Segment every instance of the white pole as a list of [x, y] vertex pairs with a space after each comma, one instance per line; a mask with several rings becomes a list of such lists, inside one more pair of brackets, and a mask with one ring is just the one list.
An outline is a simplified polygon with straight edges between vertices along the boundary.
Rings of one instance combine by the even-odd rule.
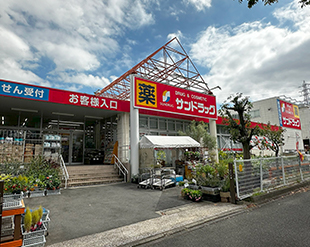
[[131, 172], [131, 176], [136, 175], [139, 173], [139, 109], [135, 108], [134, 107], [134, 102], [135, 98], [134, 97], [135, 89], [134, 80], [135, 82], [135, 77], [134, 75], [130, 75], [130, 158]]
[[217, 121], [213, 119], [209, 119], [210, 133], [211, 136], [215, 138], [216, 142], [216, 146], [214, 150], [212, 150], [215, 154], [214, 153], [215, 158], [214, 156], [216, 162], [218, 163], [219, 162], [218, 151], [217, 135], [216, 122]]

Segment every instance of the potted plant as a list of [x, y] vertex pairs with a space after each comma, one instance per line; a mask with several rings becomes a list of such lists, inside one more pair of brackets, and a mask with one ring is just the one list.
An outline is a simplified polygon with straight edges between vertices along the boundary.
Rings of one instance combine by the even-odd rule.
[[164, 150], [160, 150], [158, 151], [157, 152], [157, 165], [161, 166], [159, 167], [165, 166], [165, 164], [166, 154]]
[[202, 192], [199, 190], [190, 190], [189, 195], [188, 195], [191, 200], [195, 202], [200, 202], [202, 199]]
[[43, 210], [44, 209], [40, 206], [39, 208], [35, 210], [30, 210], [28, 206], [27, 208], [23, 219], [22, 231], [23, 239], [28, 239], [40, 236], [44, 236], [46, 231], [46, 228], [42, 222]]
[[181, 191], [181, 196], [185, 199], [189, 199], [189, 196], [191, 189], [187, 188], [183, 188]]
[[229, 176], [226, 176], [222, 181], [221, 190], [220, 192], [221, 202], [229, 202], [231, 197], [230, 190], [230, 181]]

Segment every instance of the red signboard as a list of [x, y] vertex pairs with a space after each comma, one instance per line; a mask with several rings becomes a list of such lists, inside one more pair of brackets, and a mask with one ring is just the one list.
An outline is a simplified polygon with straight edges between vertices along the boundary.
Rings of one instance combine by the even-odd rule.
[[93, 95], [77, 93], [78, 92], [73, 92], [60, 90], [56, 90], [50, 89], [49, 96], [49, 102], [59, 103], [63, 104], [81, 106], [94, 108], [110, 110], [119, 111], [125, 111], [125, 112], [129, 111], [129, 102], [119, 100], [115, 99], [100, 97]]
[[216, 100], [215, 96], [205, 94], [183, 89], [165, 84], [155, 82], [144, 79], [139, 78], [135, 78], [134, 87], [134, 107], [142, 109], [158, 111], [191, 116], [197, 117], [217, 119]]
[[278, 111], [280, 126], [284, 127], [297, 129], [301, 129], [301, 124], [299, 115], [299, 111], [298, 106], [281, 100], [277, 100], [278, 107]]
[[100, 97], [93, 95], [74, 92], [57, 89], [36, 86], [23, 83], [9, 81], [7, 80], [0, 80], [0, 96], [5, 96], [12, 97], [29, 99], [31, 100], [44, 101], [63, 104], [81, 106], [102, 109], [117, 111], [128, 112], [130, 111], [130, 105], [129, 101]]

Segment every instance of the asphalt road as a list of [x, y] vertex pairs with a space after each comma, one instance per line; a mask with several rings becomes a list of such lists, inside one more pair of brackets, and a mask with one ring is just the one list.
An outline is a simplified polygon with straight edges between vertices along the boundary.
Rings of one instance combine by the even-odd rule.
[[121, 183], [119, 184], [85, 187], [63, 190], [60, 195], [55, 195], [43, 197], [26, 198], [24, 200], [26, 207], [35, 208], [42, 206], [50, 210], [50, 221], [46, 246], [49, 245], [89, 235], [102, 232], [161, 216], [155, 212], [162, 210], [187, 204], [192, 202], [182, 199], [180, 195], [181, 188], [177, 187], [170, 188], [163, 191], [157, 190], [152, 190], [138, 189], [136, 184], [128, 183]]
[[241, 247], [270, 246], [275, 247], [279, 246], [283, 247], [287, 246], [291, 247], [306, 246], [310, 246], [310, 190], [309, 191], [298, 193], [288, 196], [249, 210], [242, 214], [207, 225], [202, 226], [192, 230], [181, 232], [141, 246], [171, 247], [176, 246], [180, 247], [185, 246], [219, 246], [223, 247], [227, 246], [232, 247], [236, 246]]

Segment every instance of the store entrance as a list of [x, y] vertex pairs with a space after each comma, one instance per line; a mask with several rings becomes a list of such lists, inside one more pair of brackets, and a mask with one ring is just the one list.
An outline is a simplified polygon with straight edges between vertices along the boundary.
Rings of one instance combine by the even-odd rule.
[[63, 131], [60, 133], [61, 137], [62, 154], [64, 161], [67, 165], [72, 165], [83, 164], [84, 157], [83, 156], [83, 138], [84, 132], [82, 131], [75, 130], [71, 130], [69, 131]]

